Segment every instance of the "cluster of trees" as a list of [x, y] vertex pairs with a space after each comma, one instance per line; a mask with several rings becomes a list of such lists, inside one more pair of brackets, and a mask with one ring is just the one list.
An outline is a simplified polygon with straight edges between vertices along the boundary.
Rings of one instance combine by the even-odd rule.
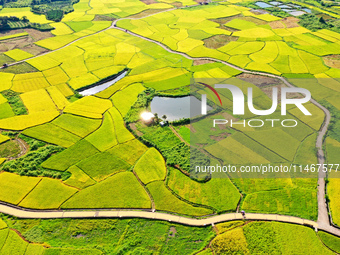
[[325, 20], [321, 17], [319, 18], [312, 14], [305, 14], [300, 17], [300, 19], [299, 24], [304, 27], [312, 31], [317, 31], [315, 30], [321, 29], [328, 28], [328, 26]]
[[24, 16], [21, 18], [14, 16], [2, 16], [1, 18], [0, 16], [0, 20], [3, 21], [8, 21], [19, 22], [17, 21], [29, 22], [29, 21], [26, 16]]
[[317, 15], [311, 14], [305, 14], [299, 17], [299, 20], [300, 18], [299, 24], [304, 27], [312, 31], [316, 31], [320, 29], [330, 29], [335, 31], [340, 32], [340, 27], [339, 20], [332, 20], [326, 21], [322, 16], [320, 17], [315, 16]]
[[156, 112], [154, 115], [154, 122], [155, 124], [159, 124], [162, 120], [165, 121], [166, 121], [167, 117], [168, 116], [164, 115], [160, 118]]
[[24, 16], [21, 18], [15, 17], [17, 16], [13, 16], [7, 17], [9, 16], [2, 16], [4, 17], [0, 17], [0, 31], [2, 30], [6, 30], [10, 28], [9, 23], [9, 21], [16, 22], [21, 21], [26, 23], [29, 22], [29, 21], [26, 16]]
[[32, 0], [31, 5], [31, 11], [38, 14], [45, 14], [45, 15], [48, 20], [52, 20], [57, 22], [61, 21], [64, 15], [70, 12], [74, 11], [73, 4], [74, 4], [80, 1], [78, 0]]
[[55, 21], [56, 22], [60, 22], [62, 19], [64, 15], [64, 11], [60, 9], [51, 9], [41, 8], [41, 6], [37, 5], [35, 5], [31, 7], [31, 11], [38, 14], [45, 14], [46, 18], [49, 20]]
[[6, 4], [6, 3], [15, 2], [18, 0], [0, 0], [0, 5], [2, 5], [2, 6]]
[[34, 5], [49, 4], [53, 2], [58, 2], [71, 3], [71, 1], [69, 0], [32, 0], [31, 4], [32, 6]]
[[52, 20], [58, 22], [60, 22], [62, 19], [64, 15], [64, 11], [62, 10], [50, 10], [46, 12], [46, 17], [48, 20]]
[[5, 30], [9, 28], [8, 21], [6, 20], [0, 20], [0, 31], [3, 30]]
[[[30, 4], [31, 6], [45, 4], [49, 4], [53, 2], [62, 2], [71, 3], [71, 1], [69, 0], [32, 0]], [[4, 6], [5, 5], [11, 3], [15, 3], [19, 1], [17, 0], [0, 0], [0, 5]], [[25, 6], [29, 6], [29, 2], [28, 4]]]
[[[12, 29], [23, 28], [33, 28], [42, 31], [49, 31], [55, 28], [53, 28], [53, 27], [48, 24], [32, 23], [28, 20], [26, 16], [24, 16], [21, 18], [14, 16], [9, 16], [11, 17], [5, 16], [4, 17], [0, 17], [0, 31]], [[9, 22], [15, 23], [15, 24], [14, 28], [10, 26]]]

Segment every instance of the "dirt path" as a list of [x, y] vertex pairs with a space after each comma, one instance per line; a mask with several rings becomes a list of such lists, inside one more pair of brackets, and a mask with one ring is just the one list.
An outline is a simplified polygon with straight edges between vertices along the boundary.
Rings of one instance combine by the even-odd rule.
[[[130, 19], [128, 18], [122, 18], [114, 21], [111, 26], [103, 30], [97, 32], [93, 34], [82, 37], [72, 42], [71, 42], [60, 48], [34, 57], [10, 64], [9, 66], [15, 65], [26, 61], [58, 50], [66, 47], [82, 39], [102, 32], [113, 28], [127, 33], [158, 45], [167, 51], [171, 53], [180, 55], [188, 59], [192, 60], [196, 60], [200, 61], [205, 60], [218, 62], [231, 67], [242, 72], [252, 74], [265, 76], [279, 79], [286, 85], [289, 87], [296, 87], [291, 84], [284, 78], [280, 76], [272, 74], [247, 70], [236, 66], [229, 63], [225, 61], [208, 57], [202, 57], [196, 58], [188, 56], [187, 54], [169, 49], [168, 47], [159, 42], [137, 34], [122, 28], [117, 27], [117, 21], [125, 19]], [[319, 172], [318, 181], [318, 224], [320, 229], [323, 229], [336, 235], [340, 236], [340, 230], [330, 225], [328, 214], [327, 206], [325, 198], [325, 181], [326, 173]], [[310, 101], [319, 108], [325, 113], [325, 118], [324, 123], [321, 129], [318, 134], [316, 145], [316, 147], [318, 150], [318, 160], [319, 164], [324, 164], [324, 153], [322, 149], [323, 141], [329, 125], [331, 116], [328, 110], [313, 99]], [[171, 11], [178, 8], [171, 8], [163, 11], [159, 13]], [[157, 14], [158, 13], [154, 13], [141, 18], [132, 18], [135, 19], [140, 19]], [[139, 217], [137, 216], [130, 216], [133, 217]], [[288, 216], [281, 216], [284, 217], [290, 217]], [[180, 8], [186, 8], [185, 6]]]
[[[322, 171], [319, 172], [318, 181], [318, 222], [320, 226], [326, 227], [331, 226], [329, 219], [328, 212], [327, 203], [325, 197], [325, 193], [326, 189], [325, 184], [325, 179], [327, 175], [327, 173]], [[324, 111], [326, 116], [324, 122], [323, 126], [319, 132], [316, 143], [316, 147], [318, 151], [317, 156], [318, 154], [318, 163], [322, 165], [325, 161], [324, 152], [322, 147], [324, 138], [327, 132], [327, 129], [330, 123], [331, 116], [329, 111], [324, 107], [315, 101], [314, 104]]]
[[21, 151], [20, 154], [19, 154], [14, 158], [18, 158], [24, 155], [28, 152], [29, 147], [27, 143], [21, 139], [20, 138], [16, 138], [16, 142], [17, 142], [19, 146]]
[[29, 148], [29, 145], [23, 140], [17, 137], [18, 138], [16, 138], [10, 141], [16, 142], [20, 149], [20, 153], [14, 156], [10, 157], [7, 158], [8, 161], [17, 159], [18, 158], [24, 155], [28, 152]]
[[[43, 219], [62, 218], [129, 218], [133, 217], [140, 218], [161, 220], [183, 224], [193, 226], [206, 226], [227, 221], [240, 220], [244, 219], [241, 213], [227, 213], [206, 218], [191, 218], [162, 212], [158, 212], [147, 210], [102, 210], [31, 210], [4, 204], [0, 204], [0, 212], [6, 214], [15, 216], [21, 218], [39, 218]], [[270, 214], [250, 213], [246, 213], [246, 220], [253, 220], [276, 221], [310, 226], [310, 227], [322, 229], [330, 232], [340, 237], [340, 229], [331, 230], [328, 228], [323, 228], [316, 222], [309, 220], [291, 216]]]
[[191, 145], [187, 143], [176, 130], [172, 125], [169, 126], [170, 128], [177, 137], [183, 142], [187, 145], [189, 146]]

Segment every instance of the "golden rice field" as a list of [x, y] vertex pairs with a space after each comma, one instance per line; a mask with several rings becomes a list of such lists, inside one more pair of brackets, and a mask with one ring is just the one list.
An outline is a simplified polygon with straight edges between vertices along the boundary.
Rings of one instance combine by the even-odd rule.
[[[221, 178], [202, 183], [194, 181], [174, 167], [164, 155], [165, 148], [156, 146], [163, 141], [155, 133], [153, 143], [146, 143], [147, 132], [137, 125], [136, 130], [126, 125], [135, 104], [141, 101], [140, 94], [147, 90], [174, 96], [186, 94], [192, 78], [220, 78], [224, 80], [238, 76], [243, 72], [222, 63], [193, 61], [190, 57], [210, 58], [226, 62], [245, 69], [288, 77], [294, 85], [308, 89], [316, 100], [326, 102], [339, 110], [339, 70], [323, 61], [324, 56], [340, 54], [340, 34], [326, 29], [312, 31], [300, 26], [288, 27], [283, 19], [270, 14], [259, 14], [232, 1], [199, 6], [193, 0], [177, 0], [186, 8], [175, 8], [172, 1], [164, 0], [149, 4], [139, 1], [89, 1], [82, 0], [74, 5], [74, 12], [65, 15], [62, 21], [57, 23], [46, 20], [44, 16], [31, 13], [28, 8], [1, 9], [0, 16], [12, 15], [27, 16], [32, 22], [47, 23], [54, 27], [51, 37], [36, 41], [35, 45], [47, 49], [45, 54], [37, 56], [22, 49], [10, 49], [3, 54], [14, 61], [24, 61], [32, 70], [25, 72], [12, 72], [4, 68], [0, 74], [0, 92], [5, 95], [8, 90], [15, 92], [17, 100], [26, 109], [25, 113], [0, 119], [0, 129], [19, 132], [29, 139], [41, 141], [48, 145], [59, 146], [60, 151], [47, 156], [36, 167], [56, 173], [60, 177], [55, 179], [40, 176], [28, 177], [6, 172], [0, 172], [0, 185], [5, 190], [0, 195], [0, 200], [11, 204], [34, 209], [124, 208], [151, 209], [153, 201], [157, 210], [186, 215], [199, 216], [235, 210], [241, 198], [240, 193], [247, 196], [239, 207], [248, 211], [284, 214], [316, 219], [316, 183], [312, 180], [277, 180], [273, 185], [268, 181]], [[275, 162], [287, 164], [307, 159], [314, 162], [315, 137], [324, 120], [324, 112], [312, 104], [307, 104], [306, 108], [314, 115], [312, 120], [296, 109], [288, 109], [288, 116], [298, 120], [300, 128], [290, 131], [280, 127], [262, 130], [238, 127], [226, 130], [212, 130], [206, 125], [193, 125], [202, 136], [194, 138], [202, 143], [202, 149], [224, 163], [247, 164]], [[93, 95], [80, 97], [77, 92], [114, 76], [126, 70], [127, 75], [110, 87]], [[271, 106], [268, 89], [244, 80], [243, 85], [252, 87], [254, 95], [254, 108], [265, 109]], [[330, 181], [331, 211], [336, 216], [336, 182]], [[230, 111], [232, 104], [230, 93], [220, 92], [224, 111]], [[214, 198], [211, 190], [216, 186], [225, 187], [217, 191], [224, 200]], [[0, 105], [15, 108], [15, 104], [0, 98]], [[146, 39], [151, 39], [182, 55], [171, 53], [159, 45]], [[113, 28], [111, 18], [122, 18], [116, 24], [121, 30]], [[8, 136], [0, 135], [0, 146], [8, 140]], [[327, 146], [339, 147], [333, 140], [327, 141]], [[195, 197], [193, 189], [198, 191], [201, 197]], [[174, 140], [167, 132], [170, 145]], [[256, 117], [247, 112], [247, 118]], [[281, 28], [272, 28], [274, 23]], [[220, 134], [229, 134], [221, 139]], [[135, 34], [125, 33], [125, 29]], [[104, 17], [109, 20], [99, 20]]]

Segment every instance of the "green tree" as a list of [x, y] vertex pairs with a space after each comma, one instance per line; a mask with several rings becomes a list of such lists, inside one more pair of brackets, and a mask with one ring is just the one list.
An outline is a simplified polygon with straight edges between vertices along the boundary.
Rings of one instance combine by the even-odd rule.
[[28, 16], [23, 16], [22, 19], [23, 22], [29, 22], [28, 18], [26, 17]]
[[326, 24], [326, 22], [322, 16], [319, 18], [319, 22], [325, 24]]
[[160, 120], [158, 115], [156, 112], [154, 115], [154, 121], [157, 125], [158, 124]]

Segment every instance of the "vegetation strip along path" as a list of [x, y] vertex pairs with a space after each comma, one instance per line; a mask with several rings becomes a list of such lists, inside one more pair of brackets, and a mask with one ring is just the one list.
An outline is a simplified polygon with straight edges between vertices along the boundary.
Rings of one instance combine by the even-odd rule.
[[[242, 72], [256, 75], [260, 75], [275, 78], [280, 80], [289, 87], [296, 87], [280, 76], [268, 73], [247, 70], [231, 64], [225, 61], [208, 57], [191, 57], [184, 53], [172, 50], [160, 42], [154, 40], [137, 34], [122, 28], [117, 27], [116, 23], [121, 20], [128, 19], [140, 19], [157, 14], [174, 10], [179, 8], [172, 8], [156, 13], [155, 13], [138, 18], [121, 18], [114, 21], [110, 27], [93, 34], [82, 37], [58, 49], [47, 52], [37, 56], [10, 64], [8, 66], [16, 65], [31, 59], [53, 52], [66, 47], [82, 39], [102, 32], [113, 28], [120, 30], [129, 34], [154, 43], [160, 46], [167, 51], [171, 53], [180, 55], [191, 60], [208, 60], [218, 62], [226, 65]], [[318, 219], [317, 224], [319, 228], [335, 235], [340, 236], [340, 229], [336, 228], [330, 224], [328, 213], [327, 204], [325, 197], [325, 181], [326, 173], [320, 171], [318, 177]], [[325, 113], [325, 119], [322, 127], [319, 131], [316, 143], [319, 164], [324, 164], [325, 159], [323, 149], [322, 149], [324, 137], [327, 132], [330, 121], [331, 115], [328, 109], [324, 107], [315, 100], [311, 98], [311, 102]], [[103, 217], [139, 217], [152, 219], [159, 219], [149, 214], [150, 212], [126, 211], [106, 211], [110, 213], [106, 216], [100, 216]], [[72, 217], [76, 218], [81, 217], [96, 217], [92, 215], [95, 215], [103, 214], [105, 211], [79, 212], [60, 212], [63, 213], [56, 218], [67, 218]], [[159, 218], [165, 220], [169, 220], [169, 217], [175, 217], [172, 220], [179, 223], [191, 225], [190, 223], [193, 219], [176, 216], [162, 213], [161, 215], [166, 217]], [[242, 217], [229, 219], [229, 218], [239, 214], [230, 213], [204, 219], [212, 221], [206, 223], [202, 222], [198, 225], [203, 226], [203, 225], [215, 223], [213, 219], [216, 217], [224, 217], [226, 218], [218, 222], [231, 220], [234, 219], [242, 219]], [[47, 214], [49, 219], [51, 212], [42, 211], [40, 212], [29, 212], [23, 209], [14, 209], [23, 212], [22, 218], [25, 215], [34, 214], [34, 218], [40, 218]], [[305, 224], [291, 221], [290, 218], [299, 219], [294, 217], [277, 215], [273, 215], [267, 219], [262, 218], [262, 220], [269, 220], [280, 221], [279, 218], [283, 217], [288, 218], [283, 222], [288, 222], [300, 224]], [[6, 213], [6, 209], [13, 209], [13, 207], [4, 205], [0, 205], [0, 211]], [[270, 214], [246, 214], [249, 215], [260, 215], [264, 217], [270, 216]], [[13, 211], [9, 210], [8, 214], [15, 215]], [[261, 220], [261, 216], [253, 219]], [[193, 220], [198, 222], [203, 220]], [[183, 9], [188, 7], [179, 7]], [[159, 214], [152, 213], [150, 214], [159, 215]], [[123, 213], [121, 216], [118, 212]], [[125, 212], [127, 216], [123, 216]], [[71, 215], [65, 215], [66, 213]], [[300, 220], [307, 221], [302, 219]]]
[[[38, 218], [42, 219], [63, 218], [96, 218], [94, 217], [103, 218], [128, 218], [133, 217], [151, 219], [162, 220], [179, 223], [192, 226], [204, 226], [227, 221], [240, 220], [244, 219], [253, 220], [276, 221], [310, 226], [318, 228], [318, 223], [311, 220], [303, 219], [298, 217], [282, 215], [253, 213], [246, 213], [245, 218], [243, 217], [241, 213], [227, 213], [200, 219], [191, 218], [182, 216], [159, 212], [146, 211], [126, 210], [71, 210], [31, 210], [5, 204], [0, 204], [0, 212], [20, 218]], [[334, 234], [340, 236], [340, 230], [337, 228]]]

